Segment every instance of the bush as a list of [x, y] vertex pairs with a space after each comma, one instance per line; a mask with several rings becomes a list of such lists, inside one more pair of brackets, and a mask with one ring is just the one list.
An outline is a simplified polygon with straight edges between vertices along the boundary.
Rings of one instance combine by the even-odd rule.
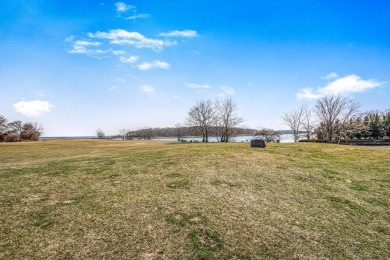
[[38, 141], [40, 136], [40, 132], [36, 131], [32, 129], [28, 129], [28, 130], [23, 131], [21, 135], [21, 139], [23, 140], [32, 141]]
[[8, 133], [10, 134], [6, 134], [3, 136], [3, 140], [6, 142], [16, 142], [20, 140], [20, 138], [19, 134], [15, 133]]

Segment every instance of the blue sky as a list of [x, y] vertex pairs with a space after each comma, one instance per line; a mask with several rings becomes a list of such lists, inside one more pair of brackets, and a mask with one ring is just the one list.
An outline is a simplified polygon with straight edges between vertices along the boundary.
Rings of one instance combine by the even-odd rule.
[[46, 136], [83, 135], [94, 135], [96, 129], [101, 128], [109, 134], [116, 134], [120, 128], [136, 129], [142, 127], [172, 126], [185, 121], [189, 109], [197, 100], [231, 97], [237, 104], [246, 126], [254, 128], [263, 127], [285, 129], [280, 115], [304, 104], [313, 105], [316, 99], [323, 96], [338, 93], [355, 98], [362, 104], [361, 111], [390, 109], [390, 1], [379, 1], [291, 1], [260, 0], [256, 1], [171, 1], [149, 0], [127, 1], [96, 1], [2, 0], [0, 6], [0, 113], [11, 120], [36, 121], [43, 124]]

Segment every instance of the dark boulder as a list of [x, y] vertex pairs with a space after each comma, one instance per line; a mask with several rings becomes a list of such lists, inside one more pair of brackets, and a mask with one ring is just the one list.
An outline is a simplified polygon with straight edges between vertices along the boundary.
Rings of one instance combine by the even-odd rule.
[[266, 146], [266, 144], [264, 140], [258, 139], [253, 139], [255, 140], [251, 140], [251, 147], [256, 147], [265, 148]]

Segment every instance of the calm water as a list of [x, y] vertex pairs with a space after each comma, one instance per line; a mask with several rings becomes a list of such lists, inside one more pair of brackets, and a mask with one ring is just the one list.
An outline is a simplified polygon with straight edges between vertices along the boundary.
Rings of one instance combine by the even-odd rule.
[[[234, 137], [232, 141], [235, 142], [248, 142], [255, 138], [252, 136], [236, 136], [238, 137]], [[292, 134], [283, 134], [285, 135], [281, 135], [280, 142], [286, 143], [295, 141], [294, 140]], [[195, 141], [202, 142], [202, 138], [200, 137], [192, 137], [188, 138], [182, 138], [188, 142], [193, 141]], [[165, 138], [161, 137], [163, 138], [158, 138], [152, 140], [165, 141], [177, 141], [177, 138]], [[217, 138], [215, 137], [209, 137], [209, 142], [217, 142]]]
[[[42, 140], [53, 139], [94, 139], [97, 137], [95, 136], [74, 136], [72, 137], [41, 137]], [[232, 142], [248, 142], [255, 138], [252, 136], [237, 136], [232, 139]], [[293, 142], [294, 141], [293, 136], [292, 134], [285, 134], [280, 136], [280, 142], [285, 143]], [[203, 138], [199, 137], [192, 137], [188, 138], [182, 138], [188, 142], [192, 141], [196, 141], [201, 142]], [[160, 137], [162, 138], [157, 138], [151, 140], [164, 141], [177, 141], [177, 138], [170, 138]], [[209, 137], [209, 142], [217, 142], [217, 138], [215, 137]], [[121, 138], [117, 138], [116, 140], [121, 140]]]

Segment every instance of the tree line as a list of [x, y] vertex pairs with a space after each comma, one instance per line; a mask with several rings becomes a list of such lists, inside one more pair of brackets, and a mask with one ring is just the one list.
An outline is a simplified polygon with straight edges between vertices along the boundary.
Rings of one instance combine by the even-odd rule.
[[[359, 140], [376, 139], [376, 140], [383, 139], [390, 139], [390, 110], [383, 111], [371, 111], [352, 116], [350, 119], [344, 122], [336, 120], [333, 133], [333, 139], [339, 141], [343, 140], [346, 141], [355, 139]], [[326, 125], [321, 122], [315, 131], [315, 134], [319, 140], [323, 140], [326, 135]]]
[[[238, 114], [238, 106], [229, 98], [221, 100], [199, 100], [189, 109], [187, 118], [184, 123], [178, 123], [174, 127], [158, 128], [146, 127], [135, 130], [120, 129], [117, 135], [112, 137], [118, 137], [124, 140], [127, 139], [140, 139], [149, 140], [158, 137], [176, 137], [179, 141], [188, 136], [202, 136], [202, 142], [208, 142], [210, 136], [216, 137], [219, 142], [230, 142], [233, 136], [240, 135], [253, 135], [257, 130], [244, 128], [241, 124], [243, 120]], [[96, 134], [97, 138], [102, 139], [107, 137], [102, 129], [97, 129]]]
[[283, 122], [293, 131], [294, 140], [298, 142], [300, 134], [304, 133], [309, 141], [314, 135], [318, 141], [331, 143], [336, 141], [337, 143], [365, 139], [390, 139], [390, 110], [379, 111], [359, 112], [360, 103], [353, 99], [339, 95], [332, 95], [323, 97], [317, 100], [315, 106], [311, 109], [305, 105], [291, 111], [282, 115]]
[[[134, 140], [136, 139], [149, 140], [160, 137], [173, 137], [180, 141], [184, 138], [187, 137], [199, 136], [199, 130], [195, 127], [189, 126], [182, 124], [177, 124], [173, 127], [146, 127], [140, 128], [136, 130], [120, 129], [117, 134], [109, 136], [108, 137], [102, 129], [98, 129], [96, 132], [96, 137], [99, 139], [111, 138], [115, 138], [125, 140]], [[246, 128], [242, 128], [238, 127], [233, 130], [238, 135], [253, 135], [257, 130]], [[218, 130], [213, 127], [211, 127], [209, 132], [213, 135]]]
[[35, 122], [23, 122], [18, 120], [10, 122], [8, 119], [1, 115], [0, 116], [0, 142], [7, 142], [30, 141], [38, 141], [43, 131], [43, 127], [39, 124]]

